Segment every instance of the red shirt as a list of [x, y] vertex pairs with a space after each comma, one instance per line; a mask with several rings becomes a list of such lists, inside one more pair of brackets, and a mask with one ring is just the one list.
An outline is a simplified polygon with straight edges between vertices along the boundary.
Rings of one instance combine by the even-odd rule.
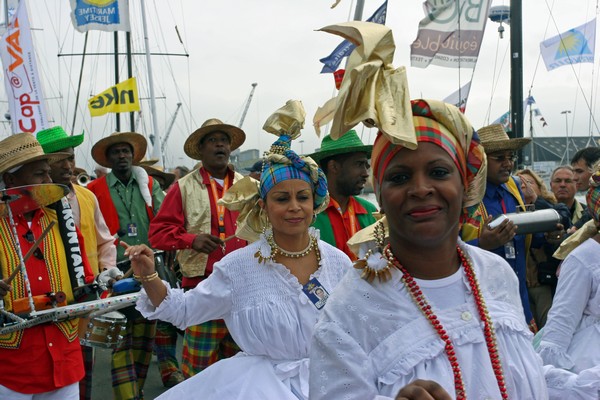
[[[163, 250], [184, 249], [190, 249], [197, 233], [188, 233], [185, 228], [185, 215], [179, 185], [177, 181], [169, 190], [158, 213], [150, 224], [149, 236], [152, 247]], [[224, 255], [240, 248], [245, 247], [246, 241], [235, 238], [226, 242], [224, 253], [220, 247], [209, 254], [204, 277], [183, 277], [182, 284], [183, 288], [192, 288], [212, 273], [214, 263], [221, 260]], [[211, 212], [211, 234], [218, 237], [219, 231], [217, 205], [210, 187], [210, 175], [203, 167], [199, 171], [202, 177], [202, 183], [207, 186]], [[225, 233], [227, 237], [235, 234], [238, 212], [233, 212], [226, 209], [224, 217]], [[223, 187], [217, 183], [217, 190], [219, 198], [223, 196]], [[234, 179], [234, 171], [228, 170], [230, 182]]]
[[[52, 391], [79, 381], [84, 377], [84, 369], [80, 343], [78, 338], [69, 343], [67, 339], [54, 323], [47, 323], [24, 329], [19, 349], [0, 349], [0, 384], [12, 390], [22, 393], [32, 394]], [[50, 278], [45, 262], [32, 255], [26, 263], [26, 267], [33, 296], [43, 294], [51, 291]], [[27, 252], [32, 245], [24, 237], [29, 230], [27, 222], [22, 216], [16, 216], [17, 229], [23, 254]], [[37, 211], [32, 221], [31, 228], [34, 237], [39, 237], [43, 230], [40, 224], [40, 217], [44, 211]]]
[[367, 214], [367, 210], [357, 201], [350, 195], [346, 210], [343, 214], [339, 205], [333, 198], [330, 198], [330, 203], [324, 212], [325, 212], [331, 224], [335, 237], [336, 247], [341, 250], [349, 256], [352, 261], [356, 260], [356, 256], [354, 254], [349, 248], [347, 244], [348, 240], [359, 230], [362, 229], [357, 218], [357, 214]]

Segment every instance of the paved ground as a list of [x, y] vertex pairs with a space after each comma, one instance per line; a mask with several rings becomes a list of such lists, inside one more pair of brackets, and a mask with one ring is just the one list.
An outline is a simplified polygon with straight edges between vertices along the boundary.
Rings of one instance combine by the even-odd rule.
[[[107, 349], [95, 348], [96, 362], [94, 369], [92, 396], [92, 400], [112, 400], [111, 374], [110, 370], [111, 354], [111, 350]], [[145, 400], [152, 400], [167, 390], [163, 386], [160, 377], [156, 356], [153, 356], [146, 381], [144, 387]], [[178, 335], [178, 347], [177, 354], [181, 356], [181, 348], [182, 338]]]

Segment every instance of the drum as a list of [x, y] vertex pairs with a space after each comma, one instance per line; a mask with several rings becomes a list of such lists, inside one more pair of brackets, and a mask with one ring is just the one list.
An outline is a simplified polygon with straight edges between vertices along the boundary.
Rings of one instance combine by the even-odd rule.
[[96, 317], [91, 319], [88, 317], [80, 318], [79, 325], [79, 336], [81, 345], [94, 347], [109, 348], [113, 349], [117, 347], [121, 344], [125, 332], [127, 319], [121, 312], [114, 311]]

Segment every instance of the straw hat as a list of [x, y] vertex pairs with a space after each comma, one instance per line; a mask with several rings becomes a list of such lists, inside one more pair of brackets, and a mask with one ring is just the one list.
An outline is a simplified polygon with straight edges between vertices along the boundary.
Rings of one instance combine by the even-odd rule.
[[50, 163], [56, 162], [72, 156], [68, 153], [61, 153], [45, 154], [42, 147], [35, 137], [30, 133], [19, 133], [10, 136], [0, 142], [0, 175], [16, 167], [40, 160], [46, 160]]
[[147, 165], [139, 164], [147, 173], [150, 176], [164, 180], [165, 189], [171, 185], [175, 180], [175, 174], [171, 173], [164, 172], [163, 166], [155, 166]]
[[151, 166], [156, 164], [160, 160], [157, 158], [151, 158], [149, 159], [143, 158], [139, 163], [138, 165], [143, 167], [146, 166]]
[[74, 148], [80, 145], [84, 139], [84, 134], [71, 136], [67, 134], [61, 126], [55, 126], [55, 127], [39, 131], [36, 135], [37, 139], [40, 143], [45, 153], [52, 153], [69, 148]]
[[184, 145], [184, 152], [190, 157], [196, 160], [201, 160], [201, 155], [199, 150], [199, 146], [202, 139], [207, 135], [214, 132], [222, 132], [228, 135], [231, 141], [230, 150], [232, 151], [240, 147], [244, 143], [246, 136], [243, 130], [233, 125], [225, 124], [220, 120], [215, 118], [213, 118], [204, 122], [201, 127], [191, 134], [187, 139]]
[[480, 128], [477, 132], [481, 143], [484, 148], [486, 154], [502, 151], [506, 151], [517, 150], [522, 148], [532, 141], [530, 138], [516, 138], [510, 139], [501, 124], [495, 124]]
[[130, 144], [133, 148], [133, 164], [136, 165], [145, 157], [147, 146], [147, 140], [143, 135], [133, 132], [116, 132], [102, 139], [95, 143], [91, 150], [93, 159], [100, 165], [111, 169], [111, 166], [108, 162], [106, 155], [108, 149], [115, 144], [124, 143]]
[[320, 150], [308, 156], [318, 162], [323, 159], [337, 155], [350, 153], [361, 152], [367, 153], [369, 158], [371, 154], [373, 146], [371, 145], [365, 145], [358, 136], [355, 130], [350, 130], [338, 139], [336, 140], [332, 139], [330, 135], [325, 136], [322, 141]]

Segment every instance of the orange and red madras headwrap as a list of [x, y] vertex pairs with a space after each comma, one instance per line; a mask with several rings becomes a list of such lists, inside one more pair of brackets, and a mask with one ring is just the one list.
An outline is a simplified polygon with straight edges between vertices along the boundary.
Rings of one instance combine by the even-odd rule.
[[[485, 184], [487, 172], [487, 163], [484, 150], [480, 143], [478, 136], [464, 116], [456, 107], [439, 101], [418, 99], [411, 102], [414, 129], [417, 142], [427, 142], [435, 144], [444, 149], [452, 159], [459, 170], [466, 193], [463, 203], [464, 207], [474, 206], [480, 202], [485, 192]], [[379, 132], [372, 151], [373, 184], [376, 194], [379, 200], [380, 187], [384, 172], [394, 156], [404, 147], [398, 144], [393, 144], [388, 136]]]
[[597, 224], [600, 222], [600, 161], [594, 165], [593, 170], [594, 171], [589, 180], [589, 187], [588, 191], [586, 195], [586, 200], [589, 212], [594, 220]]

